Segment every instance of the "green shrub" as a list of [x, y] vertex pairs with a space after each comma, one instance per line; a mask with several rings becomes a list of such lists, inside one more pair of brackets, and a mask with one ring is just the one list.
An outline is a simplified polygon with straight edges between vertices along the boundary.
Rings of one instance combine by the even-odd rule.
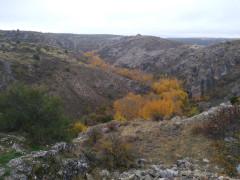
[[187, 117], [191, 117], [196, 115], [200, 113], [199, 108], [198, 107], [191, 104], [190, 103], [189, 108], [188, 106], [185, 110], [185, 113], [184, 113]]
[[34, 59], [39, 60], [40, 60], [40, 58], [39, 54], [34, 54], [33, 57]]
[[113, 120], [113, 116], [110, 114], [106, 114], [98, 112], [94, 113], [91, 113], [88, 115], [82, 118], [82, 120], [86, 125], [91, 126], [96, 125], [100, 123], [104, 123], [109, 122], [112, 120]]
[[11, 152], [7, 152], [5, 153], [0, 155], [0, 165], [4, 165], [9, 162], [9, 161], [22, 155], [23, 154], [13, 151], [9, 151]]
[[236, 105], [236, 104], [240, 104], [240, 97], [235, 96], [231, 98], [230, 99], [231, 104]]
[[43, 144], [52, 143], [56, 141], [65, 140], [69, 139], [69, 134], [66, 130], [70, 121], [63, 115], [63, 109], [62, 104], [59, 98], [52, 96], [47, 95], [47, 91], [42, 88], [38, 87], [31, 87], [26, 85], [20, 84], [15, 84], [10, 87], [0, 94], [0, 131], [11, 132], [18, 131], [26, 134], [31, 144]]

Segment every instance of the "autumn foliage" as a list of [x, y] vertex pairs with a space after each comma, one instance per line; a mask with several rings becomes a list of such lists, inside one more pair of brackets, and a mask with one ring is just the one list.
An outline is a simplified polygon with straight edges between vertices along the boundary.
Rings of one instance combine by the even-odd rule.
[[95, 52], [91, 51], [92, 52], [88, 52], [84, 53], [84, 54], [87, 59], [87, 64], [88, 62], [91, 67], [99, 68], [105, 71], [111, 71], [124, 77], [134, 80], [144, 83], [146, 83], [148, 84], [153, 82], [153, 76], [150, 74], [145, 73], [139, 70], [125, 68], [117, 67], [111, 65], [107, 63], [98, 56]]
[[84, 53], [84, 55], [87, 59], [87, 63], [89, 63], [89, 65], [93, 67], [97, 67], [105, 70], [110, 69], [111, 69], [111, 65], [108, 64], [103, 61], [95, 52], [91, 51], [92, 52], [88, 52]]
[[141, 95], [136, 95], [132, 93], [129, 93], [127, 96], [114, 102], [115, 115], [115, 119], [121, 120], [134, 119], [139, 117], [140, 111], [143, 108], [145, 100], [144, 99]]
[[159, 99], [161, 100], [154, 100], [147, 102], [141, 110], [140, 112], [140, 116], [145, 119], [155, 118], [159, 119], [159, 118], [163, 119], [162, 118], [171, 116], [174, 112], [174, 105], [172, 101], [163, 99]]
[[145, 95], [138, 95], [130, 93], [125, 97], [114, 102], [115, 119], [122, 120], [129, 120], [138, 118], [151, 119], [162, 119], [169, 118], [174, 115], [181, 115], [183, 111], [184, 107], [188, 100], [187, 94], [183, 89], [180, 81], [176, 79], [171, 79], [162, 79], [152, 84], [152, 89], [154, 93], [152, 93]]
[[139, 70], [117, 67], [108, 64], [103, 60], [94, 52], [87, 52], [84, 54], [87, 59], [87, 63], [92, 67], [96, 68], [100, 68], [106, 71], [110, 71], [130, 79], [138, 81], [143, 83], [151, 87], [152, 91], [148, 94], [144, 95], [139, 95], [130, 93], [125, 97], [114, 102], [115, 119], [122, 120], [126, 120], [139, 118], [150, 119], [161, 119], [168, 118], [174, 115], [181, 115], [183, 111], [184, 107], [188, 100], [187, 93], [183, 90], [181, 82], [176, 79], [172, 78], [167, 78], [156, 81], [151, 74], [144, 73]]
[[120, 75], [128, 78], [134, 80], [139, 81], [145, 83], [151, 83], [153, 80], [153, 76], [151, 74], [143, 73], [143, 72], [139, 70], [135, 70], [134, 68], [134, 70], [126, 68], [124, 68], [114, 67], [114, 72]]

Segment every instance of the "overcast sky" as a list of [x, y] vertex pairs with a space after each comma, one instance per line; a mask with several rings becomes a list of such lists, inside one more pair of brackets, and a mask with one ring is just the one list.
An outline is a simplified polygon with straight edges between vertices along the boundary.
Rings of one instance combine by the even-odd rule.
[[14, 29], [40, 31], [43, 32], [57, 32], [87, 34], [116, 34], [131, 35], [138, 34], [153, 35], [165, 37], [240, 37], [240, 0], [0, 0], [0, 29], [10, 30]]

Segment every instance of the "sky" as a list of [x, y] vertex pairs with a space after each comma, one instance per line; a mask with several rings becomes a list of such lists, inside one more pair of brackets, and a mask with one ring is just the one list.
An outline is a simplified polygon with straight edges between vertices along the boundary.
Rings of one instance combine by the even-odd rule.
[[66, 33], [89, 34], [110, 34], [133, 35], [137, 34], [152, 35], [164, 37], [240, 37], [240, 0], [0, 0], [0, 29], [5, 30], [28, 30], [44, 32]]

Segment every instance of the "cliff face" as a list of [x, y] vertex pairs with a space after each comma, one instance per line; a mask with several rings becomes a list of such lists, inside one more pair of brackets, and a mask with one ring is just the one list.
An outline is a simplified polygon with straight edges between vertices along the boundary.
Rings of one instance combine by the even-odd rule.
[[[137, 68], [147, 72], [153, 73], [157, 76], [164, 75], [166, 74], [175, 76], [183, 80], [190, 94], [194, 97], [198, 97], [208, 95], [219, 88], [220, 84], [224, 84], [224, 86], [231, 95], [239, 95], [239, 85], [230, 84], [238, 80], [240, 70], [239, 66], [240, 62], [240, 41], [235, 41], [222, 43], [215, 45], [206, 47], [193, 45], [186, 45], [176, 44], [168, 42], [167, 45], [163, 39], [158, 42], [163, 46], [152, 44], [153, 48], [148, 48], [147, 38], [142, 37], [141, 43], [139, 43], [138, 37], [132, 37], [125, 40], [119, 41], [113, 45], [105, 47], [99, 50], [100, 56], [116, 66], [120, 66], [132, 68]], [[133, 46], [128, 46], [124, 44], [136, 44]], [[224, 81], [224, 79], [231, 79], [231, 81]]]

